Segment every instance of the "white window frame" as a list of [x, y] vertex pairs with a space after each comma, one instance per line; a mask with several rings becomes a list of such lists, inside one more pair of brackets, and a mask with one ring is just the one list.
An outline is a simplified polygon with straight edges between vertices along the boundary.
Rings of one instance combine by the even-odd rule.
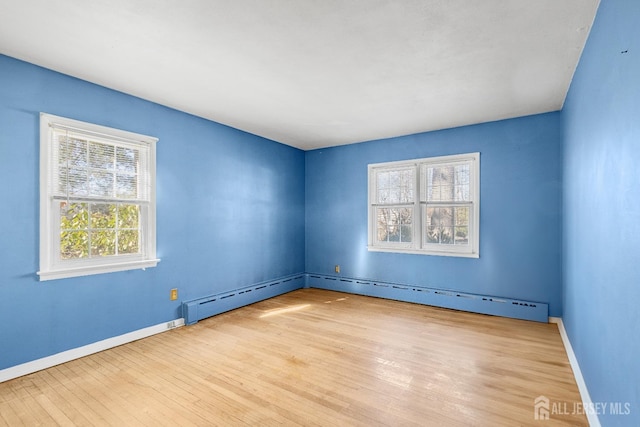
[[[469, 153], [373, 164], [368, 164], [368, 250], [372, 251], [462, 257], [479, 258], [480, 170], [480, 152]], [[427, 206], [469, 206], [468, 245], [440, 244], [427, 243], [425, 237], [426, 218], [424, 214]], [[468, 164], [470, 172], [469, 195], [469, 201], [462, 202], [439, 202], [427, 201], [425, 170], [429, 167], [440, 165], [453, 165], [455, 164]], [[402, 207], [412, 210], [412, 237], [411, 242], [398, 242], [378, 241], [376, 209], [381, 207]], [[413, 169], [413, 200], [405, 203], [385, 204], [377, 204], [377, 174], [381, 172], [402, 170]]]
[[[40, 113], [40, 269], [37, 273], [41, 281], [145, 268], [155, 267], [160, 260], [156, 258], [156, 202], [155, 198], [156, 160], [155, 150], [157, 138], [44, 113]], [[57, 166], [53, 164], [55, 140], [53, 136], [53, 128], [65, 128], [94, 139], [108, 143], [124, 143], [134, 146], [144, 147], [148, 152], [148, 163], [147, 170], [149, 186], [148, 200], [141, 206], [139, 215], [141, 236], [140, 253], [69, 260], [60, 259], [60, 199], [55, 197], [52, 187], [53, 174], [57, 172]], [[98, 203], [103, 200], [93, 199]]]

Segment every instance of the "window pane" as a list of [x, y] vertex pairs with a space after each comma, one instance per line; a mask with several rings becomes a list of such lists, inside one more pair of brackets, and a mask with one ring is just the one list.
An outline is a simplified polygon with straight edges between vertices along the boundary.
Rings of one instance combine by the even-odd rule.
[[59, 162], [60, 166], [83, 168], [87, 168], [87, 141], [62, 135], [61, 135], [58, 137], [59, 147]]
[[454, 242], [455, 245], [469, 245], [469, 217], [470, 207], [454, 207], [455, 213]]
[[88, 257], [89, 250], [88, 239], [88, 231], [61, 231], [60, 236], [60, 255], [61, 259], [79, 259]]
[[440, 230], [440, 243], [443, 244], [452, 244], [453, 242], [453, 227], [443, 227], [441, 226], [439, 232]]
[[118, 210], [118, 228], [135, 229], [139, 229], [139, 206], [135, 205], [119, 205]]
[[452, 200], [450, 187], [453, 182], [452, 172], [451, 167], [445, 166], [427, 167], [427, 201], [450, 201]]
[[414, 200], [414, 193], [413, 188], [408, 187], [403, 190], [401, 201], [403, 203], [412, 203]]
[[113, 170], [115, 157], [115, 147], [112, 145], [93, 142], [89, 142], [89, 167], [104, 170]]
[[384, 189], [380, 189], [378, 190], [377, 203], [381, 204], [385, 204], [389, 203], [389, 190], [390, 189], [386, 188]]
[[410, 225], [401, 225], [401, 233], [400, 237], [401, 241], [406, 242], [410, 242], [412, 241], [413, 227]]
[[118, 254], [134, 254], [139, 252], [139, 232], [136, 230], [125, 230], [123, 231], [119, 231], [118, 236]]
[[376, 172], [377, 186], [377, 203], [382, 204], [413, 203], [414, 199], [414, 169], [407, 169], [402, 169], [380, 172]]
[[469, 242], [468, 237], [468, 231], [469, 231], [468, 227], [464, 226], [459, 226], [455, 227], [455, 237], [454, 244], [459, 245], [468, 245]]
[[91, 219], [90, 223], [92, 229], [114, 229], [116, 226], [116, 204], [102, 204], [94, 203], [90, 205], [90, 211]]
[[139, 154], [138, 150], [128, 148], [120, 147], [116, 147], [116, 170], [133, 173], [138, 173], [138, 160]]
[[427, 168], [426, 174], [427, 186], [427, 201], [470, 201], [470, 169], [468, 164], [463, 165], [448, 165], [436, 166]]
[[79, 169], [62, 167], [58, 169], [58, 186], [57, 190], [58, 194], [62, 194], [72, 196], [84, 196], [88, 195], [88, 186], [87, 169]]
[[454, 192], [454, 187], [450, 185], [441, 185], [434, 188], [434, 195], [439, 198], [436, 200], [445, 201], [450, 201], [454, 200], [455, 197]]
[[[431, 244], [453, 244], [455, 240], [455, 233], [465, 231], [466, 233], [464, 237], [467, 238], [468, 232], [468, 207], [426, 207], [426, 224], [424, 242]], [[461, 221], [461, 225], [465, 225], [465, 227], [455, 227], [457, 221]], [[463, 212], [458, 217], [458, 211]]]
[[454, 207], [455, 221], [455, 225], [458, 226], [465, 226], [469, 225], [469, 208], [467, 207], [456, 207], [455, 209]]
[[88, 207], [86, 203], [68, 203], [64, 201], [59, 203], [60, 213], [60, 255], [61, 259], [75, 259], [87, 257], [89, 253], [88, 238], [88, 234], [87, 230], [89, 223], [89, 218]]
[[470, 180], [470, 168], [468, 164], [463, 164], [465, 165], [456, 165], [455, 168], [455, 183], [461, 185], [465, 184], [469, 184]]
[[112, 197], [113, 195], [114, 174], [110, 172], [94, 171], [89, 174], [90, 190], [90, 195], [94, 196], [105, 197]]
[[388, 203], [392, 204], [396, 204], [400, 202], [401, 198], [401, 191], [402, 193], [401, 187], [397, 186], [399, 187], [393, 187], [393, 188], [389, 190], [389, 199]]
[[390, 209], [384, 208], [379, 208], [375, 211], [377, 211], [377, 227], [378, 241], [388, 241], [389, 237], [388, 236], [389, 225], [390, 219], [390, 212], [389, 214]]
[[115, 247], [116, 249], [116, 232], [109, 230], [101, 230], [97, 231], [91, 231], [91, 256], [108, 256], [116, 254]]
[[378, 172], [377, 175], [377, 188], [382, 189], [388, 189], [389, 187], [389, 173], [387, 172]]
[[116, 174], [116, 197], [122, 198], [133, 199], [137, 197], [137, 177], [134, 175]]
[[454, 200], [457, 201], [468, 201], [469, 199], [469, 186], [468, 184], [466, 185], [456, 185], [454, 188]]
[[427, 225], [445, 226], [449, 226], [453, 225], [453, 207], [427, 207]]
[[68, 203], [64, 201], [60, 203], [60, 228], [62, 231], [88, 229], [88, 207], [86, 203]]
[[427, 226], [426, 229], [425, 241], [430, 244], [439, 243], [439, 234], [436, 226]]
[[413, 226], [412, 209], [408, 208], [377, 208], [377, 229], [378, 241], [399, 242], [412, 242]]
[[425, 236], [425, 241], [430, 244], [452, 244], [454, 241], [454, 227], [434, 226], [427, 226]]

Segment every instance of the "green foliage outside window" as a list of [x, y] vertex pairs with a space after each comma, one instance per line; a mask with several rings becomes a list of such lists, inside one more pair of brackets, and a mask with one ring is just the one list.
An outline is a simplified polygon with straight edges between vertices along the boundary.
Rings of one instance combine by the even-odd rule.
[[80, 202], [74, 203], [60, 202], [60, 259], [77, 259], [139, 253], [140, 243], [140, 235], [139, 222], [140, 206], [133, 204], [103, 203], [86, 203]]

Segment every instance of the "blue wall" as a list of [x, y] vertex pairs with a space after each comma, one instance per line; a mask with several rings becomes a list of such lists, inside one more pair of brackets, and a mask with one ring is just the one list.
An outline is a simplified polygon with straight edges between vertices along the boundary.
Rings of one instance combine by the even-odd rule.
[[[341, 265], [341, 276], [437, 288], [550, 303], [550, 316], [561, 315], [562, 246], [561, 213], [562, 194], [561, 189], [561, 124], [559, 112], [535, 116], [306, 152], [306, 272], [332, 275], [336, 264]], [[367, 252], [367, 164], [470, 152], [481, 152], [480, 259], [373, 252]]]
[[600, 402], [628, 402], [633, 405], [629, 416], [600, 415], [602, 425], [640, 425], [640, 283], [640, 25], [640, 3], [636, 0], [603, 0], [601, 4], [562, 113], [564, 124], [564, 261], [564, 323], [593, 401]]
[[[179, 301], [238, 288], [304, 271], [304, 152], [155, 104], [0, 55], [0, 273], [0, 369], [5, 368], [180, 317]], [[158, 137], [157, 160], [157, 253], [162, 260], [156, 268], [44, 282], [37, 281], [39, 242], [39, 111]], [[179, 288], [179, 300], [169, 301], [169, 289]]]

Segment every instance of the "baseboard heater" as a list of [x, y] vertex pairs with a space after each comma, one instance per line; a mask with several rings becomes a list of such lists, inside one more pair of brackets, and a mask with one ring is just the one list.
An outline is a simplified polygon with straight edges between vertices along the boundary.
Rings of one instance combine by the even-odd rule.
[[298, 274], [274, 280], [260, 283], [250, 286], [219, 294], [214, 294], [184, 302], [182, 304], [183, 317], [186, 325], [191, 325], [203, 319], [250, 304], [270, 298], [298, 289], [303, 288], [305, 284], [305, 274]]
[[458, 292], [454, 291], [398, 284], [376, 281], [362, 280], [333, 276], [329, 276], [314, 274], [308, 274], [307, 285], [310, 287], [364, 295], [429, 305], [440, 307], [472, 312], [548, 323], [548, 304], [544, 303]]

